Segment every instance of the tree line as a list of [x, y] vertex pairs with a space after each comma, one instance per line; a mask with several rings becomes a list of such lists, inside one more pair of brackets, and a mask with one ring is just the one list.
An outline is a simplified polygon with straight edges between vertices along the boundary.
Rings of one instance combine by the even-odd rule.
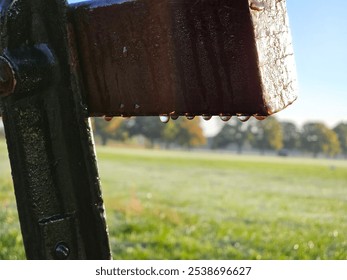
[[324, 155], [330, 157], [334, 157], [340, 154], [347, 158], [347, 123], [342, 122], [332, 129], [328, 128], [324, 123], [318, 122], [309, 122], [304, 124], [301, 128], [292, 122], [280, 122], [274, 117], [269, 117], [263, 121], [258, 121], [250, 120], [247, 124], [243, 124], [235, 120], [223, 126], [221, 130], [212, 140], [211, 148], [216, 149], [222, 149], [232, 144], [236, 145], [239, 153], [242, 153], [244, 146], [248, 145], [262, 153], [269, 151], [280, 151], [284, 153], [294, 152], [309, 153], [316, 157], [319, 155]]
[[[180, 147], [189, 149], [195, 147], [202, 147], [212, 149], [224, 149], [233, 148], [240, 154], [246, 149], [256, 150], [263, 154], [269, 151], [276, 151], [284, 155], [292, 152], [301, 153], [308, 153], [315, 157], [322, 155], [329, 157], [334, 157], [340, 155], [347, 159], [347, 123], [341, 122], [331, 129], [323, 123], [319, 122], [311, 122], [305, 123], [302, 127], [298, 127], [295, 123], [291, 122], [278, 121], [275, 117], [271, 116], [265, 120], [259, 121], [252, 118], [248, 122], [244, 123], [235, 118], [225, 122], [219, 132], [213, 137], [207, 139], [204, 135], [201, 125], [201, 119], [196, 117], [192, 121], [185, 118], [180, 118], [167, 124], [161, 123], [158, 117], [139, 117], [128, 119], [118, 118], [114, 118], [110, 121], [106, 121], [102, 118], [96, 118], [92, 119], [93, 129], [96, 137], [98, 137], [103, 145], [107, 144], [109, 140], [124, 141], [129, 141], [135, 137], [142, 136], [146, 141], [147, 147], [153, 147], [158, 144], [165, 148]], [[0, 126], [0, 137], [4, 137], [3, 130]]]
[[100, 137], [102, 145], [106, 145], [109, 140], [127, 141], [134, 137], [143, 136], [147, 141], [147, 146], [151, 148], [156, 144], [160, 144], [167, 148], [169, 148], [174, 145], [187, 148], [197, 147], [206, 144], [206, 138], [205, 138], [201, 127], [199, 118], [195, 118], [191, 120], [184, 118], [180, 118], [175, 121], [171, 121], [165, 124], [160, 121], [158, 117], [138, 117], [129, 119], [115, 118], [110, 121], [106, 121], [101, 118], [95, 118], [93, 124], [94, 131], [96, 136]]
[[93, 124], [95, 135], [100, 138], [101, 144], [106, 145], [109, 140], [125, 141], [141, 135], [146, 140], [148, 148], [158, 144], [165, 148], [178, 147], [188, 148], [199, 147], [203, 147], [213, 149], [226, 149], [231, 147], [237, 150], [238, 153], [242, 153], [246, 149], [254, 149], [263, 154], [269, 151], [276, 151], [280, 153], [288, 153], [292, 152], [309, 153], [316, 157], [320, 155], [331, 157], [342, 155], [347, 158], [347, 123], [342, 122], [333, 128], [330, 128], [323, 123], [317, 122], [313, 122], [305, 123], [302, 127], [298, 127], [295, 123], [291, 122], [278, 121], [275, 117], [271, 116], [265, 120], [259, 121], [252, 118], [248, 122], [244, 123], [233, 117], [230, 121], [224, 123], [220, 131], [213, 137], [206, 139], [201, 126], [201, 119], [196, 117], [192, 121], [183, 117], [165, 124], [161, 123], [157, 117], [138, 117], [127, 120], [120, 118], [115, 118], [108, 122], [101, 118], [94, 118]]

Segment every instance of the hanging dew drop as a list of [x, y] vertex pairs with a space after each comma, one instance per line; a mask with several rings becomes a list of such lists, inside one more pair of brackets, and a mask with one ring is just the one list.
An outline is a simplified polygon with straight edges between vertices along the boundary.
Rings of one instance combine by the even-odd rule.
[[176, 120], [180, 117], [177, 115], [171, 115], [171, 119], [174, 120]]
[[168, 123], [170, 119], [170, 116], [166, 115], [160, 115], [159, 117], [161, 122], [164, 123]]
[[220, 119], [225, 122], [229, 121], [231, 118], [231, 116], [225, 115], [220, 115]]
[[114, 118], [109, 116], [104, 116], [104, 120], [108, 122], [112, 120]]
[[245, 116], [241, 115], [236, 117], [242, 122], [247, 122], [250, 118], [252, 116]]
[[193, 120], [195, 117], [196, 116], [188, 115], [185, 117], [189, 120]]
[[202, 115], [202, 117], [205, 121], [209, 121], [212, 117], [211, 115]]
[[262, 121], [260, 120], [264, 120], [268, 117], [264, 116], [254, 115], [254, 116], [256, 119]]

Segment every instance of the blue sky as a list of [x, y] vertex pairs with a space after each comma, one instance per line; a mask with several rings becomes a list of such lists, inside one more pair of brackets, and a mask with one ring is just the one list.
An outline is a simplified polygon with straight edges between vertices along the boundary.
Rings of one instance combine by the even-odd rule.
[[302, 123], [306, 121], [322, 121], [331, 127], [340, 121], [347, 121], [347, 27], [347, 21], [346, 10], [347, 2], [344, 0], [287, 0], [287, 5], [293, 40], [299, 83], [299, 98], [295, 103], [284, 111], [277, 114], [280, 119], [287, 119]]
[[[295, 122], [300, 125], [308, 121], [321, 121], [332, 127], [341, 121], [347, 121], [347, 17], [346, 12], [347, 4], [347, 0], [287, 0], [287, 5], [293, 40], [299, 83], [299, 98], [295, 103], [276, 115], [280, 120], [290, 120]], [[212, 121], [205, 126], [210, 133], [222, 124], [216, 121]], [[77, 0], [71, 0], [68, 2], [81, 2]]]

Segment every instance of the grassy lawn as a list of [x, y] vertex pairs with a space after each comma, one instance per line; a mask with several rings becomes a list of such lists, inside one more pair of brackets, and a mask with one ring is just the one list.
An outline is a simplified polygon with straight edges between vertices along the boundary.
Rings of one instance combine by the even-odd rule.
[[[249, 156], [239, 156], [228, 154], [219, 154], [97, 147], [99, 163], [113, 255], [115, 259], [347, 259], [347, 161], [299, 159]], [[0, 247], [0, 259], [24, 258], [12, 189], [5, 145], [0, 140]]]
[[12, 179], [10, 174], [10, 170], [5, 142], [4, 140], [0, 138], [0, 259], [24, 259], [25, 257], [19, 226], [18, 218], [12, 183]]

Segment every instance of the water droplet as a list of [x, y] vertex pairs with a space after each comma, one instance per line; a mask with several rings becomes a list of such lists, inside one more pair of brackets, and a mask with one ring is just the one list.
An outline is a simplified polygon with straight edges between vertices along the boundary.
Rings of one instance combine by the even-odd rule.
[[250, 9], [257, 11], [263, 11], [265, 8], [265, 4], [263, 2], [259, 1], [253, 0], [250, 5]]
[[258, 120], [265, 120], [267, 117], [268, 116], [264, 116], [254, 115], [254, 117]]
[[170, 119], [170, 116], [166, 115], [160, 115], [159, 117], [161, 122], [164, 123], [168, 123]]
[[231, 118], [231, 116], [227, 115], [220, 115], [220, 119], [225, 122], [229, 121]]
[[180, 117], [177, 115], [171, 115], [171, 119], [174, 120], [176, 120]]
[[136, 109], [137, 111], [140, 107], [140, 105], [136, 104], [134, 106], [135, 111]]
[[212, 117], [211, 115], [202, 115], [202, 117], [205, 121], [209, 121]]
[[104, 120], [109, 122], [110, 121], [114, 118], [110, 116], [104, 116]]
[[122, 102], [119, 107], [120, 109], [124, 109], [125, 107], [125, 106]]
[[189, 120], [193, 120], [195, 117], [196, 116], [190, 115], [186, 115], [186, 118]]
[[251, 117], [252, 116], [248, 116], [240, 115], [236, 117], [242, 122], [247, 122]]
[[128, 55], [128, 51], [126, 46], [124, 46], [123, 49], [123, 57], [127, 57]]
[[123, 117], [125, 119], [130, 119], [132, 117], [129, 115], [123, 115], [122, 113], [121, 117]]

